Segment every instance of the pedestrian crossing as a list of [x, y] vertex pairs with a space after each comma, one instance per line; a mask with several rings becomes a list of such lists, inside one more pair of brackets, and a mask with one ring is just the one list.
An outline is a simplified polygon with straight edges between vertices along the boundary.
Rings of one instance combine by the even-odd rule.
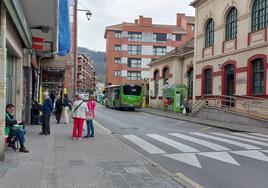
[[264, 162], [268, 162], [268, 135], [256, 133], [219, 133], [215, 132], [209, 133], [191, 132], [189, 133], [169, 133], [164, 135], [156, 134], [132, 135], [123, 135], [123, 137], [143, 150], [143, 151], [152, 155], [160, 155], [166, 158], [178, 161], [178, 162], [193, 166], [198, 168], [202, 168], [202, 165], [200, 161], [200, 157], [204, 157], [212, 159], [235, 166], [242, 166], [234, 157], [240, 156]]

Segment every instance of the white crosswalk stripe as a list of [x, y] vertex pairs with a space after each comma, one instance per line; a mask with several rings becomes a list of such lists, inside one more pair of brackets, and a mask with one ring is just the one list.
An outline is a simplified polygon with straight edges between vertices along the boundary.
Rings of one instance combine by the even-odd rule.
[[221, 133], [211, 133], [215, 135], [224, 137], [237, 140], [243, 141], [259, 145], [268, 147], [268, 143], [263, 142], [249, 139], [245, 138], [243, 138], [235, 136], [225, 134]]
[[180, 154], [164, 154], [163, 156], [176, 160], [180, 162], [185, 163], [192, 166], [199, 168], [202, 168], [202, 166], [199, 161], [196, 155], [197, 154], [191, 153], [184, 153]]
[[240, 136], [250, 138], [263, 141], [267, 141], [268, 143], [268, 138], [264, 138], [256, 136], [248, 135], [249, 134], [235, 133], [231, 133], [238, 136]]
[[197, 153], [200, 155], [210, 158], [221, 161], [227, 163], [239, 166], [241, 165], [228, 153], [226, 152], [203, 152], [201, 153]]
[[268, 135], [257, 133], [249, 133], [252, 135], [263, 137], [268, 138]]
[[138, 137], [134, 135], [124, 135], [125, 138], [129, 140], [133, 143], [135, 144], [147, 152], [151, 154], [162, 154], [166, 153], [166, 152], [159, 148]]
[[206, 147], [216, 151], [227, 151], [231, 149], [217, 144], [213, 143], [203, 140], [189, 136], [178, 133], [170, 133], [168, 134], [179, 138], [182, 139], [198, 144]]
[[263, 161], [268, 162], [268, 157], [266, 155], [259, 151], [255, 150], [250, 150], [246, 151], [231, 151], [231, 153], [232, 153], [243, 156], [254, 159]]
[[173, 147], [183, 152], [198, 152], [200, 151], [194, 148], [178, 142], [168, 138], [161, 136], [157, 134], [147, 134], [147, 136], [157, 140], [168, 145]]
[[232, 140], [231, 140], [224, 138], [219, 137], [205, 134], [201, 133], [191, 133], [198, 136], [207, 138], [223, 142], [233, 145], [234, 145], [247, 149], [259, 149], [261, 148], [251, 145], [236, 141]]

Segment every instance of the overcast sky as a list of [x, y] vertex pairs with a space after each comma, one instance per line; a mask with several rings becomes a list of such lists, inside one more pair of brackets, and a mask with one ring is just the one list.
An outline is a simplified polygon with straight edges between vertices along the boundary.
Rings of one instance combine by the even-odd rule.
[[93, 14], [89, 23], [84, 12], [78, 12], [78, 45], [82, 47], [86, 47], [92, 50], [105, 51], [106, 46], [104, 36], [105, 27], [110, 25], [119, 24], [123, 22], [133, 22], [140, 15], [147, 17], [152, 17], [154, 24], [176, 24], [176, 13], [185, 13], [186, 15], [193, 16], [194, 14], [194, 10], [189, 4], [194, 0], [78, 0], [78, 7], [82, 9], [89, 9]]

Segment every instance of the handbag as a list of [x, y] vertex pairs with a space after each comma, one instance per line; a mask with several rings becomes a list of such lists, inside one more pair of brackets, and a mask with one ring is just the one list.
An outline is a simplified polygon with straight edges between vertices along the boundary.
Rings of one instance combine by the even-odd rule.
[[86, 119], [87, 121], [92, 120], [93, 120], [93, 114], [91, 108], [89, 108], [89, 109], [86, 113]]

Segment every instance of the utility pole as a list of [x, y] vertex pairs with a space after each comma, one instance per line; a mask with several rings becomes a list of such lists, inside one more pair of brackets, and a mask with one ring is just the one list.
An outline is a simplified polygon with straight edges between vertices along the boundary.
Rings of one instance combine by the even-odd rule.
[[73, 64], [74, 68], [73, 71], [74, 69], [74, 78], [73, 93], [73, 97], [76, 94], [77, 90], [77, 24], [78, 26], [77, 22], [78, 0], [75, 0], [74, 11], [74, 47], [73, 51], [74, 49], [73, 55], [74, 53], [74, 60]]

